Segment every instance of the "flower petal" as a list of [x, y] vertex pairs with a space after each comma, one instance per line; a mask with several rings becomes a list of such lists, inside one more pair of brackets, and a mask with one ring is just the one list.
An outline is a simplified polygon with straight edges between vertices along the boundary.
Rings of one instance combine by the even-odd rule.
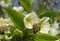
[[33, 13], [29, 13], [29, 14], [25, 16], [24, 21], [24, 25], [25, 23], [26, 28], [30, 29], [34, 28], [31, 26], [35, 23], [38, 23], [39, 19], [37, 15], [36, 16], [35, 12], [31, 12]]

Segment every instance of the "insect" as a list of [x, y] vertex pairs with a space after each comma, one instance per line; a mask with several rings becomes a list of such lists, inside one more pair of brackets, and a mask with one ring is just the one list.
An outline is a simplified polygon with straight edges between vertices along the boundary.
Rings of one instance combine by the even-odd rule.
[[33, 26], [33, 31], [35, 35], [38, 31], [40, 31], [40, 26], [39, 28], [38, 24], [34, 23]]

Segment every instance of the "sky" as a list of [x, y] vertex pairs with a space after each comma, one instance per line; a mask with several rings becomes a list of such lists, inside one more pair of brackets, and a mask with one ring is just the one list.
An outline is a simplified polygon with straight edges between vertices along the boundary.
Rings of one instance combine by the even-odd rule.
[[14, 0], [14, 6], [18, 6], [18, 0]]

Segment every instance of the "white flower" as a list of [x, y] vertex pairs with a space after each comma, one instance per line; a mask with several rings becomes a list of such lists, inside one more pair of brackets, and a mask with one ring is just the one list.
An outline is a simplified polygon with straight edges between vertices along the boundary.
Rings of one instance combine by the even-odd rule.
[[6, 27], [12, 25], [10, 26], [14, 26], [14, 25], [10, 18], [6, 19], [8, 18], [5, 19], [1, 17], [0, 20], [0, 27]]
[[50, 33], [50, 34], [54, 36], [58, 34], [60, 32], [55, 28], [51, 28]]
[[31, 12], [33, 13], [29, 13], [29, 14], [25, 16], [24, 21], [24, 25], [25, 23], [26, 28], [30, 29], [34, 28], [31, 26], [35, 23], [38, 23], [39, 21], [39, 19], [35, 12]]
[[5, 35], [5, 39], [8, 40], [12, 39], [12, 36], [9, 37], [8, 35]]
[[47, 33], [48, 34], [49, 29], [50, 31], [50, 25], [48, 21], [50, 19], [47, 17], [43, 17], [41, 20], [43, 21], [41, 25], [41, 30], [39, 32], [43, 33]]
[[18, 9], [22, 11], [25, 9], [21, 6], [19, 6]]
[[11, 0], [8, 0], [8, 4], [7, 2], [6, 4], [4, 0], [1, 0], [0, 3], [1, 6], [3, 7], [7, 7], [12, 6], [12, 4]]
[[33, 12], [25, 16], [24, 21], [24, 25], [25, 23], [26, 28], [30, 29], [34, 28], [31, 26], [35, 23], [38, 24], [39, 22], [43, 22], [39, 25], [41, 26], [41, 30], [39, 32], [45, 33], [49, 33], [48, 32], [50, 29], [50, 25], [48, 21], [50, 19], [47, 17], [45, 17], [41, 19], [39, 19], [37, 15]]
[[17, 7], [13, 7], [14, 10], [19, 11]]
[[23, 11], [25, 9], [21, 6], [17, 7], [14, 7], [12, 8], [18, 12], [19, 11]]
[[4, 25], [5, 21], [1, 16], [0, 21], [0, 27], [5, 26], [5, 23]]
[[26, 28], [30, 29], [34, 28], [32, 27], [34, 23], [38, 24], [40, 21], [41, 23], [40, 25], [41, 29], [39, 32], [43, 33], [47, 33], [48, 34], [50, 29], [50, 25], [48, 21], [49, 19], [49, 17], [43, 17], [42, 19], [38, 18], [38, 16], [33, 12], [25, 16], [24, 21], [24, 25], [25, 23]]
[[5, 22], [6, 26], [12, 25], [13, 27], [14, 25], [10, 18], [7, 19], [6, 17]]
[[59, 29], [58, 31], [59, 26], [56, 20], [55, 21], [52, 27], [51, 26], [50, 34], [55, 36], [56, 35], [59, 33]]

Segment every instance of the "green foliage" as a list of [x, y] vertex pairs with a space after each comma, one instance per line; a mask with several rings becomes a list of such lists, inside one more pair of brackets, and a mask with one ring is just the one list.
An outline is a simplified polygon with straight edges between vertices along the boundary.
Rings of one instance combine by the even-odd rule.
[[45, 11], [36, 15], [40, 16], [38, 17], [45, 17], [56, 18], [60, 18], [60, 12], [50, 11], [52, 10], [48, 10], [46, 11]]
[[34, 39], [34, 41], [54, 41], [58, 39], [57, 37], [47, 34], [41, 33], [37, 33], [39, 34], [31, 34], [34, 36], [32, 36]]
[[42, 11], [41, 13], [41, 11], [38, 13], [37, 14], [40, 18], [45, 17], [49, 17], [50, 18], [49, 22], [50, 24], [54, 23], [54, 18], [60, 18], [60, 12], [53, 11], [49, 10], [45, 11]]
[[45, 1], [44, 3], [40, 5], [36, 12], [38, 14], [39, 14], [44, 11], [45, 7], [46, 9], [47, 3]]
[[5, 19], [4, 13], [1, 6], [0, 7], [0, 17], [4, 17]]
[[8, 3], [8, 0], [5, 0], [5, 3]]
[[3, 35], [0, 35], [0, 40], [3, 39]]
[[16, 12], [16, 11], [9, 8], [6, 8], [5, 10], [12, 20], [17, 28], [21, 30], [24, 30], [25, 27], [23, 21], [24, 17], [24, 13], [20, 12]]
[[[8, 34], [12, 35], [12, 40], [10, 41], [54, 41], [58, 39], [59, 38], [51, 35], [38, 32], [39, 33], [34, 34], [33, 29], [29, 30], [31, 29], [27, 29], [25, 28], [23, 20], [25, 16], [23, 12], [19, 11], [21, 12], [18, 12], [10, 8], [4, 8], [4, 10], [5, 10], [7, 15], [10, 17], [14, 24], [15, 24], [16, 28], [10, 29], [6, 31], [6, 34]], [[60, 12], [50, 11], [51, 10], [45, 11], [43, 13], [43, 11], [47, 4], [45, 3], [44, 3], [41, 5], [40, 6], [36, 12], [37, 14], [40, 18], [45, 17], [50, 17], [51, 18], [51, 22], [53, 18], [60, 18]], [[19, 1], [23, 7], [24, 7], [27, 12], [31, 12], [32, 10], [33, 5], [32, 7], [34, 0], [19, 0]], [[6, 2], [8, 1], [6, 0], [5, 0]], [[12, 33], [9, 32], [10, 30], [11, 32]], [[23, 33], [20, 32], [21, 30], [22, 32]]]
[[48, 34], [40, 33], [36, 35], [36, 39], [40, 39], [47, 40], [57, 40], [58, 38], [54, 36]]
[[29, 0], [30, 4], [32, 5], [34, 2], [34, 0]]
[[11, 41], [22, 41], [22, 36], [23, 34], [15, 30], [12, 35], [13, 36]]
[[30, 3], [32, 2], [33, 4], [33, 0], [32, 1], [30, 0], [26, 1], [28, 0], [19, 0], [19, 1], [21, 4], [25, 9], [26, 10], [29, 12], [32, 10], [32, 5], [34, 5]]
[[[15, 25], [19, 30], [23, 30], [23, 33], [22, 34], [18, 32], [15, 32], [13, 33], [13, 37], [12, 40], [14, 40], [14, 41], [54, 41], [58, 39], [57, 37], [51, 36], [52, 35], [44, 34], [44, 33], [38, 33], [38, 34], [35, 34], [33, 33], [33, 30], [26, 29], [24, 30], [25, 26], [24, 26], [23, 19], [24, 19], [24, 13], [23, 13], [20, 11], [20, 12], [16, 12], [15, 10], [12, 10], [12, 9], [8, 8], [5, 9], [6, 12], [7, 12], [8, 15], [9, 15]], [[51, 17], [51, 18], [54, 18], [54, 17], [60, 17], [58, 15], [57, 16], [54, 14], [54, 12], [46, 12], [46, 14], [44, 13], [44, 15], [42, 15], [40, 17], [43, 17], [46, 16], [46, 17]], [[50, 13], [52, 14], [51, 16]], [[47, 15], [46, 15], [47, 14]], [[52, 16], [53, 15], [53, 16]]]

